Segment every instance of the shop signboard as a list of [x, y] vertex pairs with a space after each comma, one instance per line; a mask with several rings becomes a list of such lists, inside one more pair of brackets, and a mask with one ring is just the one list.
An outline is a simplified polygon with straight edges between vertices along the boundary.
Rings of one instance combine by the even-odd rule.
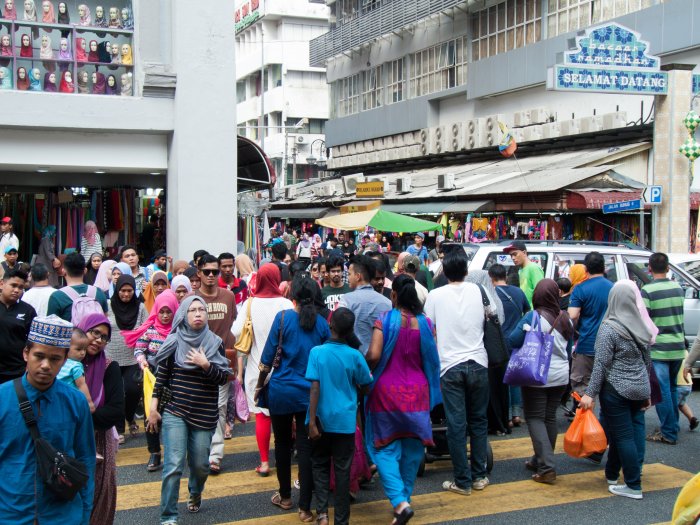
[[237, 34], [251, 25], [264, 16], [264, 0], [243, 0], [238, 2], [235, 14], [235, 33]]
[[385, 195], [384, 190], [384, 181], [373, 181], [371, 182], [358, 182], [356, 185], [356, 198], [384, 198]]
[[700, 74], [693, 74], [692, 79], [692, 93], [695, 95], [700, 94]]
[[648, 54], [649, 43], [641, 39], [638, 33], [617, 23], [610, 23], [585, 30], [585, 35], [575, 37], [575, 49], [565, 52], [556, 65], [548, 69], [547, 82], [547, 89], [551, 90], [605, 93], [661, 95], [668, 92], [667, 73], [660, 70], [660, 58]]
[[632, 211], [637, 211], [643, 208], [643, 204], [641, 199], [635, 199], [637, 200], [622, 201], [614, 203], [608, 204], [604, 204], [602, 208], [603, 214], [617, 213], [621, 212]]

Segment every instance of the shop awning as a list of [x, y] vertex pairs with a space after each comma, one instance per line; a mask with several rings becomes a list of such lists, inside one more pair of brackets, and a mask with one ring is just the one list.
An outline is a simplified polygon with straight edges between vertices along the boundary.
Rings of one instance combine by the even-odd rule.
[[490, 200], [483, 200], [479, 201], [458, 201], [444, 207], [442, 211], [446, 213], [470, 213], [490, 211], [495, 209], [494, 201]]
[[274, 169], [269, 159], [262, 149], [254, 142], [246, 138], [239, 135], [237, 138], [237, 170], [238, 192], [268, 187], [271, 184], [275, 185], [276, 179]]
[[467, 201], [447, 202], [443, 201], [395, 203], [386, 203], [381, 206], [383, 210], [399, 213], [419, 215], [424, 214], [433, 214], [438, 215], [444, 213], [471, 213], [483, 211], [489, 211], [494, 209], [494, 202], [490, 200], [483, 200], [479, 201]]
[[572, 191], [568, 193], [566, 201], [567, 208], [572, 210], [579, 209], [591, 209], [600, 210], [603, 205], [625, 201], [639, 199], [641, 198], [641, 190], [633, 190], [631, 191]]
[[306, 219], [316, 219], [324, 215], [330, 208], [326, 207], [312, 207], [310, 208], [282, 209], [271, 208], [267, 213], [268, 217], [275, 218]]

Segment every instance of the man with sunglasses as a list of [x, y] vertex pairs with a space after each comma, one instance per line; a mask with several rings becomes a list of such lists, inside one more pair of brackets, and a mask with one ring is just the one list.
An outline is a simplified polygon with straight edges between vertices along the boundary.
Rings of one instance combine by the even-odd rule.
[[[208, 323], [209, 329], [221, 338], [228, 355], [235, 355], [234, 348], [235, 338], [230, 331], [237, 314], [235, 294], [227, 289], [219, 287], [220, 264], [218, 259], [213, 255], [207, 254], [198, 259], [198, 275], [201, 281], [201, 287], [193, 293], [204, 299], [207, 305]], [[211, 474], [218, 474], [221, 470], [221, 463], [224, 452], [224, 441], [226, 421], [226, 414], [230, 382], [225, 385], [219, 387], [219, 420], [212, 441], [209, 461]], [[237, 359], [231, 359], [231, 367], [235, 378]]]

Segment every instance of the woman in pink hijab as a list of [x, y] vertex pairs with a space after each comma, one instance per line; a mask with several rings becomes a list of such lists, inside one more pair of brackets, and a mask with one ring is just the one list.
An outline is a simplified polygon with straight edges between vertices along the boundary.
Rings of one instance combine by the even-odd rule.
[[97, 253], [103, 254], [103, 248], [101, 238], [97, 229], [95, 222], [90, 220], [85, 223], [83, 234], [81, 238], [81, 244], [80, 253], [87, 258], [91, 256], [92, 254]]

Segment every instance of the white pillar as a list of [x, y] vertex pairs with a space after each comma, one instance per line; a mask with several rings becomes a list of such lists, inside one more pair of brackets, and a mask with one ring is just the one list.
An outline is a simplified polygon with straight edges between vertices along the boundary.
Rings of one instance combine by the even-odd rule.
[[204, 249], [215, 255], [225, 251], [235, 253], [237, 236], [237, 136], [236, 129], [234, 7], [234, 0], [195, 3], [180, 1], [172, 2], [173, 64], [178, 77], [174, 106], [175, 130], [170, 142], [167, 184], [167, 245], [169, 254], [176, 258], [189, 260], [196, 249]]

